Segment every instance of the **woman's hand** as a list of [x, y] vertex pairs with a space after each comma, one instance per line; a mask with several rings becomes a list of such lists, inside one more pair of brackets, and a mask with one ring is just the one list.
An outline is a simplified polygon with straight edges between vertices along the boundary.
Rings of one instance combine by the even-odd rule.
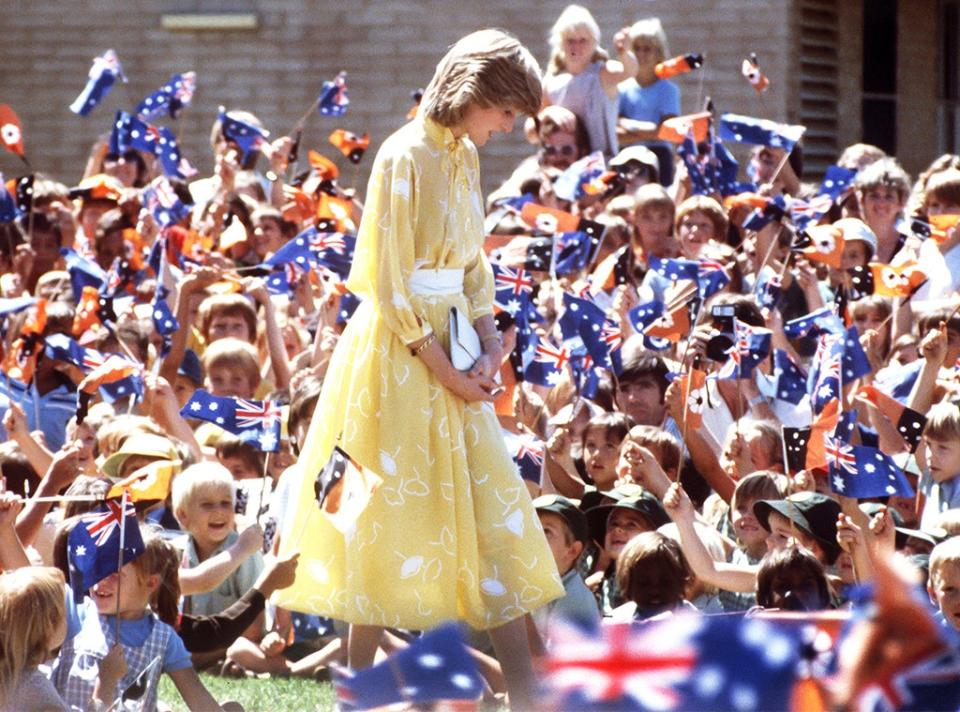
[[491, 352], [485, 352], [476, 361], [468, 373], [469, 378], [484, 378], [492, 380], [498, 372], [501, 360], [498, 355]]
[[496, 399], [493, 393], [498, 387], [492, 378], [482, 375], [475, 376], [470, 373], [465, 373], [452, 368], [450, 373], [440, 380], [445, 387], [467, 402], [482, 401], [492, 402]]

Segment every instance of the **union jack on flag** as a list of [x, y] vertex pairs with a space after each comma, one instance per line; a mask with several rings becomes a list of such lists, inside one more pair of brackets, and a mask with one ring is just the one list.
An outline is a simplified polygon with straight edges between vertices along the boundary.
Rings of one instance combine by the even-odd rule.
[[556, 348], [549, 344], [541, 340], [537, 345], [535, 353], [535, 361], [550, 364], [557, 370], [561, 370], [570, 361], [570, 352], [565, 348]]
[[349, 104], [349, 100], [346, 82], [346, 71], [341, 71], [334, 80], [324, 82], [317, 102], [318, 109], [321, 115], [328, 116], [341, 116], [345, 113]]
[[[97, 546], [103, 546], [121, 522], [121, 508], [120, 503], [114, 500], [109, 500], [105, 503], [107, 507], [106, 511], [97, 511], [81, 516], [81, 522], [95, 542]], [[126, 502], [125, 516], [136, 516], [135, 506], [130, 502]]]
[[281, 410], [275, 401], [250, 401], [238, 397], [235, 412], [237, 425], [243, 427], [261, 427], [268, 428], [281, 419]]
[[496, 291], [501, 292], [508, 288], [513, 295], [532, 294], [533, 282], [532, 278], [527, 271], [522, 268], [513, 269], [506, 266], [494, 265], [495, 287]]
[[856, 476], [857, 472], [857, 461], [853, 451], [853, 447], [839, 439], [827, 436], [824, 438], [827, 463], [831, 468], [841, 469]]
[[309, 245], [311, 249], [318, 251], [333, 250], [342, 254], [347, 246], [342, 233], [317, 232], [309, 236]]

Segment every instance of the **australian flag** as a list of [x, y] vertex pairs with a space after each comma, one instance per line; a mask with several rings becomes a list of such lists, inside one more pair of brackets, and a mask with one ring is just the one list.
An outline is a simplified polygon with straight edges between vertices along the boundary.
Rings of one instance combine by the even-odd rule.
[[701, 159], [698, 147], [692, 136], [688, 135], [678, 148], [677, 152], [684, 164], [691, 182], [691, 192], [695, 195], [705, 195], [716, 192], [716, 187], [705, 172], [704, 163]]
[[100, 291], [108, 282], [108, 275], [98, 264], [82, 257], [71, 248], [60, 248], [60, 254], [64, 258], [71, 282], [72, 289], [75, 301], [79, 304], [84, 286], [91, 286]]
[[738, 142], [784, 149], [788, 152], [792, 150], [807, 128], [800, 125], [790, 125], [769, 120], [729, 113], [721, 115], [719, 134], [721, 139]]
[[145, 551], [134, 505], [123, 498], [123, 510], [120, 501], [110, 500], [99, 504], [94, 511], [82, 515], [68, 536], [68, 554], [71, 585], [75, 600], [80, 601], [90, 588], [103, 579], [117, 572], [121, 553], [120, 549], [121, 527], [123, 527], [123, 564], [131, 563]]
[[342, 71], [331, 81], [325, 81], [317, 100], [317, 107], [321, 115], [334, 117], [341, 116], [345, 113], [349, 104], [349, 100], [346, 82], [346, 72]]
[[180, 412], [183, 417], [208, 421], [236, 435], [242, 440], [265, 452], [276, 452], [279, 448], [281, 429], [281, 409], [279, 404], [274, 401], [258, 401], [239, 398], [215, 396], [201, 389], [197, 389]]
[[538, 315], [531, 301], [533, 286], [532, 275], [521, 267], [513, 268], [493, 263], [491, 265], [494, 274], [495, 288], [494, 305], [516, 318], [519, 312], [524, 312], [527, 320], [537, 321]]
[[415, 640], [408, 646], [373, 667], [357, 671], [335, 668], [334, 684], [340, 708], [346, 710], [359, 710], [383, 707], [402, 702], [418, 706], [441, 700], [478, 700], [483, 690], [483, 683], [477, 671], [476, 664], [466, 647], [456, 624], [448, 623]]
[[789, 708], [790, 694], [801, 647], [799, 633], [759, 618], [683, 614], [643, 625], [618, 624], [601, 626], [599, 634], [589, 635], [566, 625], [551, 632], [552, 647], [545, 665], [545, 681], [550, 709], [569, 710], [768, 710]]
[[602, 151], [596, 151], [576, 161], [565, 170], [554, 182], [554, 191], [560, 199], [572, 202], [588, 194], [584, 188], [602, 176], [606, 169]]
[[730, 282], [730, 278], [723, 264], [715, 260], [663, 259], [651, 257], [649, 261], [650, 268], [662, 276], [675, 281], [684, 280], [689, 280], [697, 282], [701, 298], [706, 299], [719, 291]]
[[[72, 364], [87, 374], [103, 364], [111, 354], [105, 354], [93, 349], [82, 346], [73, 339], [63, 334], [55, 333], [45, 338], [45, 355], [50, 358]], [[105, 383], [100, 386], [99, 391], [101, 396], [105, 402], [112, 403], [132, 395], [138, 400], [143, 397], [144, 389], [144, 383], [142, 375], [136, 373], [111, 383]]]
[[859, 445], [850, 445], [837, 438], [825, 438], [831, 490], [839, 495], [855, 498], [864, 498], [894, 496], [914, 497], [915, 493], [902, 471], [891, 457], [876, 448]]
[[569, 293], [563, 293], [564, 313], [560, 316], [559, 323], [565, 346], [577, 346], [581, 343], [596, 365], [613, 370], [618, 375], [622, 369], [620, 346], [623, 341], [622, 331], [612, 319], [607, 318], [603, 310], [591, 301], [579, 298]]
[[117, 112], [109, 143], [111, 153], [122, 154], [132, 149], [152, 154], [158, 159], [165, 175], [181, 178], [188, 178], [196, 174], [196, 170], [181, 156], [175, 134], [168, 127], [156, 127], [122, 110]]
[[772, 309], [778, 305], [782, 294], [782, 281], [779, 274], [767, 264], [759, 273], [753, 292], [758, 304], [762, 308]]
[[260, 265], [272, 269], [288, 263], [292, 263], [303, 269], [308, 269], [313, 265], [325, 267], [345, 279], [349, 274], [356, 242], [355, 236], [334, 232], [321, 232], [315, 227], [310, 227], [292, 239]]
[[570, 349], [565, 346], [557, 347], [543, 337], [539, 336], [534, 332], [531, 342], [532, 348], [525, 352], [521, 351], [524, 356], [524, 363], [523, 374], [525, 380], [547, 386], [554, 386], [560, 381], [565, 368], [570, 362], [572, 354]]
[[586, 232], [575, 231], [558, 233], [555, 235], [554, 254], [555, 252], [554, 267], [556, 274], [560, 276], [586, 268], [599, 244], [599, 238]]
[[177, 224], [190, 215], [192, 205], [184, 204], [165, 176], [159, 176], [143, 189], [143, 204], [161, 229]]
[[801, 338], [812, 331], [816, 334], [829, 333], [835, 334], [843, 332], [843, 323], [830, 307], [823, 307], [804, 316], [788, 321], [784, 326], [784, 334], [789, 338]]
[[221, 132], [224, 138], [235, 143], [240, 149], [242, 153], [242, 162], [245, 163], [250, 153], [259, 150], [269, 136], [269, 132], [230, 115], [226, 111], [221, 105], [218, 116], [221, 123]]
[[781, 220], [785, 215], [787, 211], [787, 207], [786, 200], [783, 195], [776, 195], [768, 201], [765, 207], [761, 209], [757, 208], [747, 216], [742, 224], [743, 229], [758, 231], [774, 220]]
[[191, 71], [181, 74], [174, 74], [165, 85], [144, 99], [136, 108], [136, 116], [145, 121], [153, 121], [164, 116], [176, 119], [184, 107], [188, 106], [192, 99], [196, 84], [196, 73]]
[[773, 371], [775, 387], [775, 398], [795, 405], [799, 404], [807, 393], [807, 377], [793, 361], [784, 349], [775, 349], [773, 355]]
[[95, 58], [88, 74], [88, 80], [83, 90], [69, 107], [72, 112], [82, 116], [87, 116], [110, 90], [118, 76], [125, 82], [126, 78], [123, 74], [116, 52], [112, 49], [108, 49], [103, 55]]
[[763, 361], [769, 354], [771, 346], [772, 332], [768, 329], [757, 327], [753, 327], [734, 318], [734, 343], [727, 352], [728, 359], [717, 373], [717, 378], [722, 380], [750, 378], [755, 367]]
[[539, 485], [544, 456], [544, 443], [532, 434], [524, 433], [518, 434], [503, 429], [504, 441], [508, 451], [517, 467], [522, 479]]

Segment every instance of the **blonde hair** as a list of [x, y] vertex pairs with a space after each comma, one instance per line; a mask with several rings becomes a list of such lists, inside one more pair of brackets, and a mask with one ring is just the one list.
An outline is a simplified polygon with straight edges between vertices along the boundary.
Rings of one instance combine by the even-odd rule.
[[960, 439], [960, 408], [954, 403], [946, 401], [933, 405], [927, 413], [927, 424], [924, 431], [925, 437], [938, 441], [946, 441]]
[[929, 580], [931, 587], [937, 587], [939, 575], [947, 564], [960, 565], [960, 537], [952, 536], [934, 547], [929, 556]]
[[64, 574], [57, 568], [43, 566], [30, 566], [0, 574], [0, 707], [6, 708], [8, 699], [25, 671], [40, 664], [50, 656], [50, 645], [53, 634], [66, 619], [64, 592], [65, 588]]
[[469, 34], [454, 44], [440, 62], [421, 100], [419, 114], [447, 127], [459, 125], [468, 106], [493, 107], [508, 107], [529, 115], [536, 115], [542, 103], [541, 68], [528, 50], [513, 36], [501, 30], [487, 29]]
[[659, 18], [653, 17], [643, 19], [638, 21], [631, 26], [628, 31], [631, 44], [635, 43], [639, 39], [645, 39], [651, 41], [656, 47], [659, 53], [658, 61], [663, 61], [668, 56], [667, 39], [662, 24]]
[[551, 54], [548, 66], [548, 74], [558, 74], [564, 71], [566, 67], [562, 44], [564, 38], [579, 31], [585, 31], [592, 36], [595, 42], [595, 50], [590, 62], [608, 58], [606, 52], [600, 48], [601, 35], [599, 26], [588, 9], [580, 5], [572, 4], [565, 8], [552, 27], [549, 34], [548, 41], [551, 48]]
[[222, 489], [230, 492], [231, 497], [235, 502], [235, 483], [229, 470], [219, 463], [209, 461], [205, 461], [186, 468], [174, 478], [171, 489], [172, 503], [175, 516], [179, 517], [179, 512], [189, 510], [193, 499], [201, 490], [216, 489]]
[[208, 346], [203, 355], [202, 362], [205, 373], [209, 376], [213, 369], [222, 367], [239, 369], [244, 371], [253, 389], [258, 387], [261, 379], [260, 372], [259, 356], [257, 350], [251, 343], [232, 337], [225, 337], [214, 342]]

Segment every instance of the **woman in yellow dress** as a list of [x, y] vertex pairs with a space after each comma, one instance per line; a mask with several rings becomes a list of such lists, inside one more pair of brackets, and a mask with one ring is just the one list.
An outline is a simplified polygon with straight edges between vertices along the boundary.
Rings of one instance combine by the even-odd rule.
[[[383, 142], [373, 167], [348, 288], [362, 298], [332, 357], [318, 405], [301, 453], [302, 478], [292, 489], [297, 513], [285, 522], [280, 547], [301, 549], [298, 583], [278, 603], [351, 622], [349, 653], [351, 667], [371, 664], [383, 626], [423, 630], [449, 620], [463, 620], [475, 628], [489, 630], [515, 703], [522, 705], [532, 679], [523, 615], [563, 594], [562, 584], [525, 486], [505, 448], [492, 403], [502, 351], [492, 315], [493, 276], [482, 249], [484, 234], [477, 151], [495, 132], [510, 132], [518, 112], [535, 114], [541, 103], [540, 69], [531, 55], [516, 39], [497, 30], [483, 30], [459, 40], [444, 57], [424, 95], [417, 117]], [[313, 503], [313, 481], [336, 444], [383, 481], [353, 528], [341, 535]], [[469, 316], [482, 342], [483, 354], [468, 373], [455, 370], [449, 358], [449, 314], [452, 306]]]

